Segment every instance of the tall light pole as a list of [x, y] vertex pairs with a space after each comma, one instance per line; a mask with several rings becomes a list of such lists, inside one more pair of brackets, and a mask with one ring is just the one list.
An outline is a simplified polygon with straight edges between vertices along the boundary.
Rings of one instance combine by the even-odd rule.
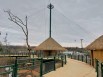
[[47, 6], [50, 10], [50, 26], [49, 33], [49, 37], [51, 37], [51, 16], [52, 10], [54, 7], [51, 3]]
[[81, 48], [83, 48], [83, 39], [79, 39], [81, 40]]

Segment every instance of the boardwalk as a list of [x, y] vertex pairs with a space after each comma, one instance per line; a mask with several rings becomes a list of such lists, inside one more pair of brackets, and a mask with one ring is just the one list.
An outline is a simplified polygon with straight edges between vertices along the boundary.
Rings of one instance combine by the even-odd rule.
[[67, 64], [63, 67], [60, 68], [55, 71], [53, 71], [44, 75], [43, 77], [96, 77], [96, 73], [94, 68], [91, 66], [83, 62], [82, 62], [75, 60], [71, 59], [67, 59]]

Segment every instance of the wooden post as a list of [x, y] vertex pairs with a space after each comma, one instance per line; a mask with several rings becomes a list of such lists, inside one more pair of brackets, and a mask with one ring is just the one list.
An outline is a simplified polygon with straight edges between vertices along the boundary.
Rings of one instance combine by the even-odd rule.
[[93, 67], [94, 65], [94, 61], [93, 50], [91, 50], [91, 63]]

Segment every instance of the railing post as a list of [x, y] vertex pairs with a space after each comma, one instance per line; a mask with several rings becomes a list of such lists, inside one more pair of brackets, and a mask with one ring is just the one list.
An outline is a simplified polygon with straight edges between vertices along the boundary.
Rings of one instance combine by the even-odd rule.
[[33, 56], [34, 59], [34, 53], [32, 54]]
[[78, 61], [79, 59], [79, 54], [78, 56]]
[[66, 56], [65, 54], [65, 65], [67, 63]]
[[12, 76], [10, 77], [14, 77], [14, 73], [15, 65], [12, 66], [13, 71], [12, 72]]
[[72, 53], [71, 55], [71, 60], [72, 58]]
[[63, 56], [61, 56], [62, 64], [62, 68], [63, 66]]
[[54, 72], [56, 69], [55, 63], [56, 65], [55, 59], [55, 55], [54, 57]]
[[83, 61], [83, 55], [81, 56], [82, 58], [82, 63]]
[[95, 59], [96, 64], [96, 68], [97, 76], [98, 77], [98, 61], [99, 60]]
[[16, 58], [14, 68], [14, 77], [17, 77], [17, 72], [18, 68], [17, 57]]
[[101, 65], [101, 77], [103, 77], [102, 65], [102, 62]]
[[101, 77], [103, 77], [102, 65], [102, 62], [101, 65]]
[[40, 67], [40, 77], [42, 77], [43, 73], [43, 69], [42, 71], [43, 67], [43, 58], [41, 58], [40, 62], [41, 60]]
[[33, 57], [32, 61], [33, 65], [33, 69], [35, 66], [35, 59]]
[[87, 62], [87, 54], [86, 56], [86, 64]]

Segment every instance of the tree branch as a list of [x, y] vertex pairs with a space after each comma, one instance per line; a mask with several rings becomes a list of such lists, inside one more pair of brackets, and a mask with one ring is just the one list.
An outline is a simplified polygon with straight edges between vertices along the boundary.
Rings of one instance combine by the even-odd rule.
[[28, 40], [28, 28], [27, 21], [27, 17], [26, 15], [25, 22], [27, 23], [23, 24], [25, 23], [21, 20], [23, 19], [21, 19], [13, 14], [12, 14], [10, 10], [8, 11], [3, 11], [6, 12], [9, 16], [9, 18], [8, 19], [18, 25], [22, 30], [24, 34], [25, 34], [27, 47], [28, 47], [29, 55], [30, 57], [30, 50], [31, 52], [30, 46]]

